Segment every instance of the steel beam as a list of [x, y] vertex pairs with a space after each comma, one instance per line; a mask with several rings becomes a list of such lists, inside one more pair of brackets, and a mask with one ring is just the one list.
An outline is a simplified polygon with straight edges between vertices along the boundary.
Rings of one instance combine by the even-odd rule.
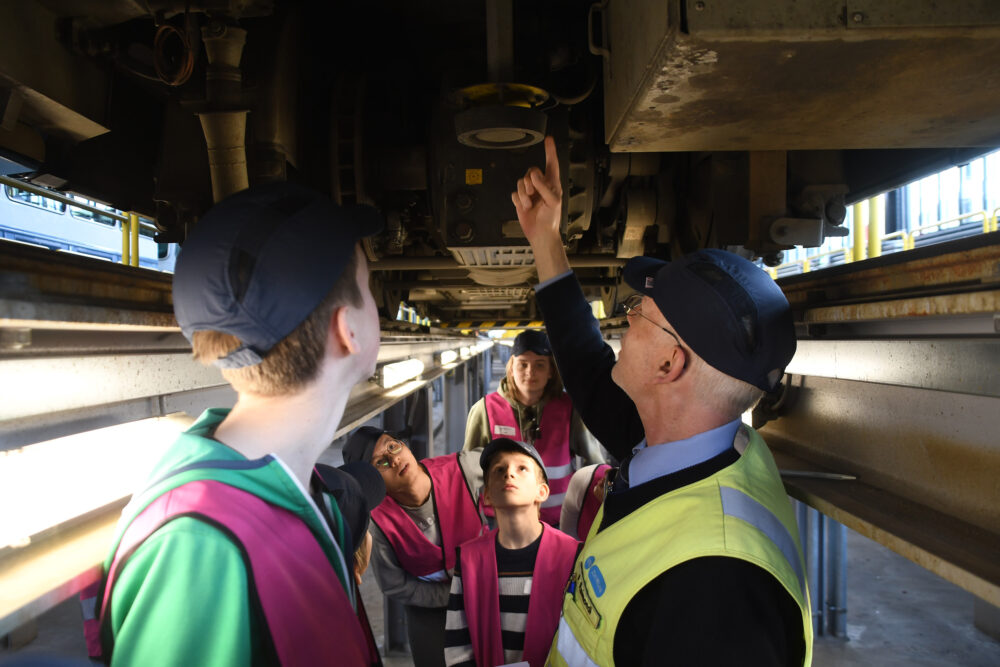
[[[781, 468], [851, 474], [854, 480], [785, 478], [790, 493], [833, 519], [881, 543], [996, 606], [1000, 601], [1000, 562], [996, 558], [1000, 527], [996, 480], [1000, 478], [1000, 448], [995, 435], [1000, 429], [1000, 332], [995, 325], [1000, 307], [1000, 236], [991, 234], [778, 281], [792, 304], [800, 335], [798, 352], [786, 371], [785, 389], [778, 402], [778, 417], [760, 429]], [[839, 581], [828, 581], [831, 612], [827, 626], [837, 635], [843, 623], [837, 610], [845, 606]]]

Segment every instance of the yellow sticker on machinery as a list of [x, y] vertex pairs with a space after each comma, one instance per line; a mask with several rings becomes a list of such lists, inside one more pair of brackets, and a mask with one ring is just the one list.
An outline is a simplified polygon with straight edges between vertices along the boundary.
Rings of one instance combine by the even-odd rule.
[[479, 185], [483, 184], [483, 169], [465, 169], [465, 185]]

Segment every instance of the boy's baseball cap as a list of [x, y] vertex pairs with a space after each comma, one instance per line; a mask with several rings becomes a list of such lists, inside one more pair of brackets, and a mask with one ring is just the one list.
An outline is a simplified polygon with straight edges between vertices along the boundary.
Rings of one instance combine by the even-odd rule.
[[480, 464], [485, 476], [487, 474], [491, 461], [496, 454], [503, 452], [513, 452], [525, 454], [533, 458], [541, 470], [546, 482], [548, 482], [545, 466], [540, 455], [532, 445], [519, 441], [508, 438], [498, 438], [489, 442], [484, 448], [481, 454]]
[[552, 355], [551, 347], [548, 339], [546, 335], [543, 331], [529, 329], [524, 331], [515, 337], [512, 349], [512, 355], [517, 356], [522, 354], [527, 351], [530, 351], [540, 355]]
[[369, 426], [362, 426], [350, 435], [342, 450], [342, 456], [345, 463], [362, 462], [370, 464], [375, 447], [380, 437], [388, 432], [378, 428]]
[[764, 270], [738, 255], [718, 249], [704, 249], [670, 262], [648, 257], [633, 257], [624, 268], [624, 280], [640, 293], [651, 297], [669, 323], [691, 349], [715, 369], [766, 391], [772, 390], [782, 376], [796, 349], [794, 325], [789, 305], [780, 288]]
[[258, 364], [268, 352], [311, 314], [340, 277], [359, 240], [381, 230], [384, 222], [376, 209], [367, 206], [341, 207], [320, 193], [294, 183], [283, 182], [254, 187], [231, 196], [210, 209], [194, 227], [177, 260], [173, 282], [173, 300], [176, 317], [182, 331], [189, 341], [197, 330], [212, 330], [230, 334], [240, 339], [242, 346], [215, 363], [222, 368], [236, 368]]

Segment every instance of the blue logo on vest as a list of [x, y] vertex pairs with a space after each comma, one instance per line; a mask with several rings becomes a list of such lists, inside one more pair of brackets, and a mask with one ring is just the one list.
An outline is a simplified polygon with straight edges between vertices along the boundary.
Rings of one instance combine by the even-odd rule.
[[584, 563], [584, 568], [587, 569], [587, 573], [593, 592], [596, 597], [601, 597], [606, 590], [606, 584], [600, 569], [596, 566], [594, 556], [589, 556]]

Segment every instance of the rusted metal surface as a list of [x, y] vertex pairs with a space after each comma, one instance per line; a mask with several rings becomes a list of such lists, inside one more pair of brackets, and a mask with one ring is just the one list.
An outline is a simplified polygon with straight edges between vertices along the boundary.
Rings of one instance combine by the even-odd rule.
[[95, 326], [132, 327], [146, 329], [178, 329], [172, 311], [171, 276], [160, 272], [118, 265], [110, 262], [0, 241], [0, 327], [20, 327], [56, 323], [75, 326]]
[[[888, 493], [863, 481], [833, 481], [821, 479], [796, 478], [785, 480], [785, 486], [791, 496], [817, 509], [824, 514], [890, 549], [994, 605], [1000, 604], [1000, 560], [996, 559], [997, 534], [972, 525], [958, 518]], [[772, 436], [770, 445], [778, 465], [799, 468], [816, 466], [788, 454], [781, 448], [786, 445]]]
[[801, 321], [807, 323], [822, 323], [864, 321], [916, 317], [928, 317], [993, 313], [1000, 313], [1000, 290], [921, 297], [814, 308], [803, 311]]
[[[900, 365], [901, 382], [912, 374], [911, 386], [894, 386], [877, 382], [796, 375], [789, 376], [783, 416], [760, 429], [771, 448], [797, 462], [781, 464], [856, 475], [857, 484], [794, 480], [788, 484], [808, 490], [797, 497], [983, 598], [1000, 602], [1000, 571], [996, 558], [1000, 535], [1000, 445], [995, 438], [1000, 429], [1000, 397], [922, 388], [918, 384], [921, 367], [916, 359]], [[966, 361], [997, 369], [997, 345], [982, 358]]]
[[780, 280], [780, 284], [794, 311], [802, 311], [815, 306], [819, 317], [836, 316], [836, 311], [826, 309], [831, 303], [860, 304], [876, 300], [884, 303], [909, 298], [914, 294], [926, 295], [982, 292], [992, 292], [992, 296], [963, 297], [954, 303], [901, 303], [892, 307], [902, 313], [911, 312], [917, 314], [952, 305], [972, 310], [987, 308], [989, 303], [995, 303], [995, 292], [1000, 284], [1000, 233], [991, 233], [964, 240], [838, 267], [834, 270], [824, 270]]
[[[1000, 102], [1000, 71], [993, 64], [1000, 61], [1000, 14], [992, 3], [939, 3], [920, 24], [916, 18], [893, 24], [887, 17], [915, 3], [887, 2], [874, 14], [859, 22], [845, 16], [844, 3], [824, 1], [736, 3], [644, 0], [609, 4], [610, 56], [605, 75], [606, 138], [613, 151], [785, 150], [970, 146], [991, 146], [1000, 132], [1000, 118], [993, 111]], [[934, 81], [933, 94], [928, 94], [928, 81]]]

